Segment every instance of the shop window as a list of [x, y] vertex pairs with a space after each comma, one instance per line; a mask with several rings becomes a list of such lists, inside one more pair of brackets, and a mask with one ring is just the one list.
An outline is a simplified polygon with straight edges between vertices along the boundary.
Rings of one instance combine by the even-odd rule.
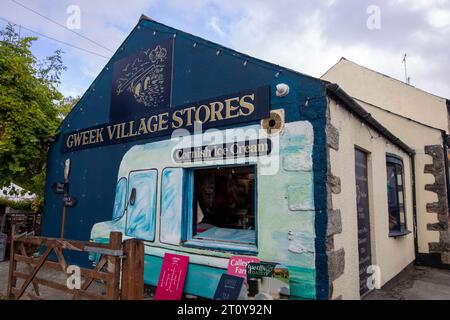
[[256, 251], [256, 241], [255, 186], [255, 166], [239, 166], [237, 167], [226, 167], [203, 169], [196, 169], [192, 171], [192, 193], [189, 230], [187, 244], [205, 246], [212, 248], [236, 251]]
[[389, 224], [389, 230], [390, 236], [396, 236], [408, 233], [407, 229], [406, 220], [405, 198], [404, 177], [404, 172], [403, 163], [401, 159], [395, 156], [387, 156], [387, 186], [388, 202]]
[[155, 170], [132, 171], [129, 176], [129, 193], [127, 207], [127, 217], [126, 234], [127, 236], [149, 241], [154, 241], [155, 235], [155, 220], [156, 204], [157, 182], [157, 171]]

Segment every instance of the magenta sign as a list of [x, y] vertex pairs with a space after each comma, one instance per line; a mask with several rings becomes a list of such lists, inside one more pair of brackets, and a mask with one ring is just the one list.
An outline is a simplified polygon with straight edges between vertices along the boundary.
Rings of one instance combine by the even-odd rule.
[[166, 253], [164, 256], [164, 258], [157, 287], [155, 296], [155, 300], [179, 300], [181, 299], [189, 262], [189, 257], [185, 256]]

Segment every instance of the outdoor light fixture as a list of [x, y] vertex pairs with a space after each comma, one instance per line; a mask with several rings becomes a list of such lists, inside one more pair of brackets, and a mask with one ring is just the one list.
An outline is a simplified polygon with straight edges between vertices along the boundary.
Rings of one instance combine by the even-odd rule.
[[276, 87], [276, 93], [277, 97], [284, 97], [288, 95], [290, 90], [289, 86], [287, 84], [281, 83], [283, 84], [278, 84]]
[[64, 172], [64, 178], [65, 182], [68, 182], [70, 169], [70, 159], [66, 159], [65, 161]]

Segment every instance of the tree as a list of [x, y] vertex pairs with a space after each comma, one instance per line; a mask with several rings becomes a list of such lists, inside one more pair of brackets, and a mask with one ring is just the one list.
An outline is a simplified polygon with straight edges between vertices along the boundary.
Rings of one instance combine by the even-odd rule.
[[58, 115], [61, 120], [63, 120], [78, 102], [80, 99], [80, 97], [74, 97], [68, 96], [70, 97], [65, 97], [60, 101], [58, 105], [59, 115]]
[[31, 45], [38, 38], [30, 37], [20, 37], [13, 25], [8, 24], [0, 33], [0, 97], [0, 186], [6, 186], [13, 182], [34, 193], [42, 200], [44, 193], [46, 160], [51, 138], [55, 135], [64, 115], [67, 114], [70, 100], [65, 99], [57, 89], [60, 80], [61, 74], [66, 68], [63, 63], [62, 56], [63, 52], [59, 49], [42, 61], [38, 61], [31, 51]]

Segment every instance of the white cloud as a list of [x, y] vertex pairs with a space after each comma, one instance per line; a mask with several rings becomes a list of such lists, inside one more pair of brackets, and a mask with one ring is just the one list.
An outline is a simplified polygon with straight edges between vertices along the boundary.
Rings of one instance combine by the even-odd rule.
[[226, 34], [222, 29], [220, 26], [220, 22], [218, 17], [216, 16], [212, 16], [209, 21], [208, 24], [208, 26], [214, 30], [220, 37], [224, 38], [226, 35]]
[[441, 6], [445, 6], [450, 4], [450, 0], [393, 0], [391, 1], [392, 5], [401, 5], [411, 10], [419, 11], [422, 10], [427, 10]]
[[447, 32], [448, 31], [448, 27], [450, 27], [450, 10], [438, 9], [434, 9], [427, 13], [427, 18], [430, 25], [436, 28], [447, 28]]
[[[314, 1], [310, 0], [245, 0], [191, 0], [137, 0], [125, 2], [118, 0], [101, 1], [85, 0], [64, 0], [56, 2], [39, 2], [28, 0], [18, 0], [60, 22], [64, 23], [67, 19], [66, 6], [73, 4], [80, 6], [82, 17], [81, 33], [115, 51], [135, 25], [141, 13], [147, 13], [157, 20], [183, 28], [189, 32], [206, 36], [209, 40], [228, 45], [239, 51], [318, 77], [343, 56], [365, 66], [403, 80], [402, 56], [406, 51], [409, 57], [408, 64], [413, 84], [439, 95], [450, 97], [450, 85], [448, 81], [450, 45], [447, 40], [450, 30], [450, 0], [379, 0], [375, 2], [382, 10], [383, 25], [380, 31], [367, 32], [365, 21], [367, 5], [374, 4], [372, 0], [359, 0], [355, 3], [339, 0]], [[2, 11], [3, 16], [54, 37], [110, 57], [111, 53], [15, 5], [10, 1], [4, 1]], [[81, 88], [78, 78], [83, 79], [86, 88], [102, 68], [107, 60], [74, 49], [63, 47], [67, 54], [67, 59], [71, 61], [70, 69], [65, 81], [75, 83], [64, 87]], [[55, 43], [54, 48], [62, 47]]]
[[[226, 4], [222, 10], [235, 17], [228, 34], [228, 40], [235, 49], [268, 61], [319, 77], [343, 56], [362, 65], [386, 74], [403, 81], [404, 77], [403, 53], [408, 52], [408, 72], [414, 85], [441, 96], [450, 97], [450, 83], [444, 79], [450, 72], [447, 60], [450, 53], [450, 46], [443, 34], [443, 26], [450, 21], [447, 15], [450, 5], [450, 0], [421, 1], [397, 0], [380, 3], [386, 23], [381, 31], [368, 34], [363, 23], [360, 30], [350, 30], [356, 32], [353, 41], [350, 35], [346, 34], [347, 39], [340, 39], [339, 34], [331, 36], [327, 32], [331, 29], [337, 30], [357, 19], [364, 21], [364, 16], [359, 16], [341, 7], [340, 18], [337, 24], [325, 27], [329, 21], [331, 10], [338, 10], [339, 1], [325, 2], [323, 6], [297, 6], [295, 15], [290, 9], [293, 1], [263, 2], [249, 0], [238, 4], [234, 2]], [[418, 10], [423, 14], [424, 20], [432, 18], [430, 27], [424, 27], [407, 12]], [[416, 24], [420, 30], [408, 28], [408, 24]], [[400, 28], [401, 24], [405, 25], [404, 29], [390, 30], [388, 28]], [[389, 19], [396, 19], [396, 23], [389, 25]], [[393, 9], [389, 7], [396, 1], [398, 6]], [[395, 45], [387, 45], [386, 39]], [[443, 8], [446, 4], [448, 9]]]

